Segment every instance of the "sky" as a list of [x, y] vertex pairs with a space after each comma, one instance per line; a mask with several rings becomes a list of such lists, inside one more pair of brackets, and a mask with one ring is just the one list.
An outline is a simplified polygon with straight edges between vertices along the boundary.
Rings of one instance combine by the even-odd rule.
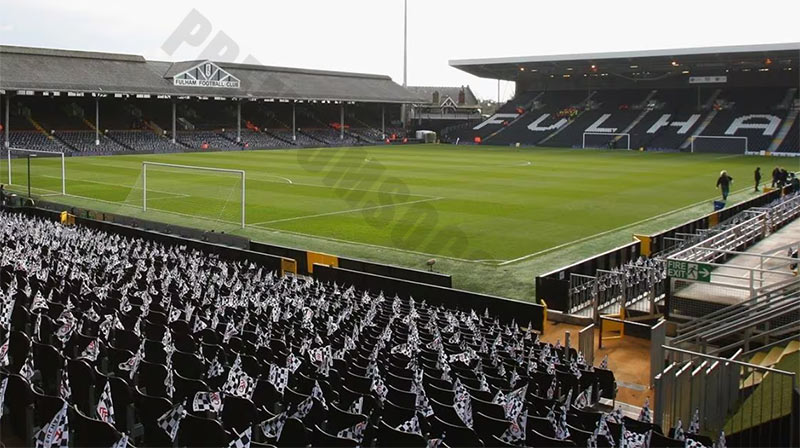
[[[210, 55], [209, 59], [233, 62], [256, 62], [269, 65], [383, 74], [403, 83], [403, 0], [361, 0], [221, 1], [13, 0], [0, 0], [0, 44], [139, 54], [149, 59], [173, 61], [198, 59]], [[744, 2], [718, 1], [577, 0], [567, 1], [515, 0], [497, 1], [459, 0], [408, 0], [408, 85], [437, 86], [469, 85], [480, 99], [497, 99], [497, 81], [472, 76], [447, 65], [453, 59], [601, 52], [791, 42], [800, 42], [800, 0]], [[503, 82], [500, 87], [502, 101], [514, 95], [513, 83]]]

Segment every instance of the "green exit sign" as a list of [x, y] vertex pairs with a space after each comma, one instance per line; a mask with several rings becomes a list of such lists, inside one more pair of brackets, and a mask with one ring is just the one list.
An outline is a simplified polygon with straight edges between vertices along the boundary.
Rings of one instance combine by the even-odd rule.
[[674, 260], [668, 260], [667, 270], [669, 277], [681, 279], [705, 282], [710, 282], [712, 268], [709, 264]]

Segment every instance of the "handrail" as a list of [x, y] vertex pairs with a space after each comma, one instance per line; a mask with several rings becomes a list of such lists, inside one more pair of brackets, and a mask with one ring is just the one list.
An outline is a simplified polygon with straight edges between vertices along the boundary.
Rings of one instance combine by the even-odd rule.
[[[800, 322], [794, 322], [763, 332], [753, 337], [762, 337], [782, 333], [788, 329], [791, 330], [795, 330], [798, 332], [778, 341], [763, 345], [756, 349], [750, 350], [747, 353], [757, 352], [784, 342], [788, 342], [792, 340], [797, 340], [800, 336]], [[709, 353], [721, 353], [731, 349], [740, 347], [748, 343], [750, 339], [745, 339], [733, 343], [723, 347], [717, 348]]]
[[[732, 310], [736, 312], [723, 317], [710, 320], [703, 318], [705, 323], [712, 325], [711, 330], [719, 329], [721, 326], [726, 329], [744, 319], [752, 318], [751, 314], [760, 312], [766, 308], [770, 319], [775, 317], [773, 311], [778, 310], [780, 306], [792, 305], [796, 306], [796, 300], [800, 295], [797, 293], [792, 293], [769, 301], [761, 301], [749, 307], [745, 310], [740, 309]], [[696, 328], [673, 339], [673, 343], [683, 343], [703, 337], [708, 337], [708, 334], [703, 334], [710, 329], [705, 325]], [[746, 316], [741, 316], [744, 311]], [[757, 318], [763, 316], [753, 316]], [[713, 330], [710, 334], [714, 334]]]
[[[742, 353], [742, 356], [747, 356], [754, 353], [770, 348], [774, 346], [798, 340], [799, 334], [794, 334], [785, 338], [759, 347], [760, 348], [750, 350]], [[792, 325], [797, 325], [795, 324], [789, 324]]]
[[782, 304], [768, 312], [760, 315], [752, 316], [748, 316], [731, 322], [721, 328], [716, 328], [715, 330], [705, 334], [704, 342], [711, 342], [734, 333], [741, 331], [751, 326], [758, 325], [774, 318], [782, 316], [788, 312], [792, 312], [797, 310], [797, 304], [795, 300], [790, 301], [792, 302]]
[[795, 372], [786, 371], [769, 367], [762, 366], [741, 361], [700, 353], [665, 345], [661, 347], [668, 351], [672, 351], [680, 353], [721, 362], [732, 363], [743, 367], [747, 367], [753, 369], [764, 370], [768, 372], [792, 376], [792, 377], [797, 376]]
[[[764, 298], [781, 290], [794, 283], [793, 279], [785, 284], [779, 282], [762, 289], [761, 293], [747, 300], [734, 304], [728, 306], [715, 311], [698, 318], [685, 324], [677, 326], [679, 330], [696, 329], [694, 328], [708, 323], [717, 323], [724, 315], [734, 311], [739, 311], [743, 308], [753, 303], [759, 303]], [[684, 337], [683, 333], [678, 337]]]

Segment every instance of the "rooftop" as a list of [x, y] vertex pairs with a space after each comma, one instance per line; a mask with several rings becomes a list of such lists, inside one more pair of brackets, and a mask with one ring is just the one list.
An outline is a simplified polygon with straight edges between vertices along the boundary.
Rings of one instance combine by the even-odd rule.
[[135, 55], [10, 46], [0, 46], [0, 91], [31, 91], [96, 93], [109, 94], [183, 96], [292, 100], [320, 100], [358, 102], [408, 103], [418, 102], [418, 98], [387, 76], [379, 75], [207, 61], [203, 60], [174, 62], [150, 61], [141, 56]]
[[448, 62], [451, 66], [480, 77], [516, 81], [522, 76], [531, 77], [556, 74], [561, 75], [572, 72], [577, 74], [596, 73], [628, 74], [633, 71], [659, 77], [666, 73], [690, 71], [705, 75], [723, 73], [727, 70], [782, 69], [797, 70], [800, 57], [800, 42], [771, 44], [728, 46], [597, 53], [551, 55], [452, 60]]

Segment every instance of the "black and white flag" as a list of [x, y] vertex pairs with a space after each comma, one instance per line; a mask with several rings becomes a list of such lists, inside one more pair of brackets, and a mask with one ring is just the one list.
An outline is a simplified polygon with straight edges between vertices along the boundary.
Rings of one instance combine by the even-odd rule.
[[272, 418], [262, 422], [260, 426], [265, 436], [272, 439], [280, 439], [280, 436], [285, 423], [288, 418], [288, 413], [285, 411], [273, 417]]
[[276, 389], [279, 393], [283, 393], [288, 383], [289, 379], [290, 369], [288, 368], [280, 367], [275, 364], [270, 364], [270, 370], [268, 380]]
[[98, 419], [110, 424], [114, 425], [114, 409], [110, 381], [106, 381], [106, 383], [98, 403], [96, 410]]
[[175, 441], [180, 424], [187, 414], [187, 412], [184, 407], [184, 403], [180, 402], [157, 419], [157, 425], [164, 430], [173, 442]]
[[34, 435], [34, 448], [68, 448], [69, 442], [68, 404], [65, 402], [60, 411], [43, 427]]
[[221, 412], [223, 405], [222, 394], [219, 392], [201, 392], [196, 393], [193, 399], [193, 412], [213, 412], [217, 413]]
[[246, 430], [241, 433], [236, 433], [236, 437], [229, 443], [228, 448], [249, 448], [252, 440], [252, 427], [248, 427]]

